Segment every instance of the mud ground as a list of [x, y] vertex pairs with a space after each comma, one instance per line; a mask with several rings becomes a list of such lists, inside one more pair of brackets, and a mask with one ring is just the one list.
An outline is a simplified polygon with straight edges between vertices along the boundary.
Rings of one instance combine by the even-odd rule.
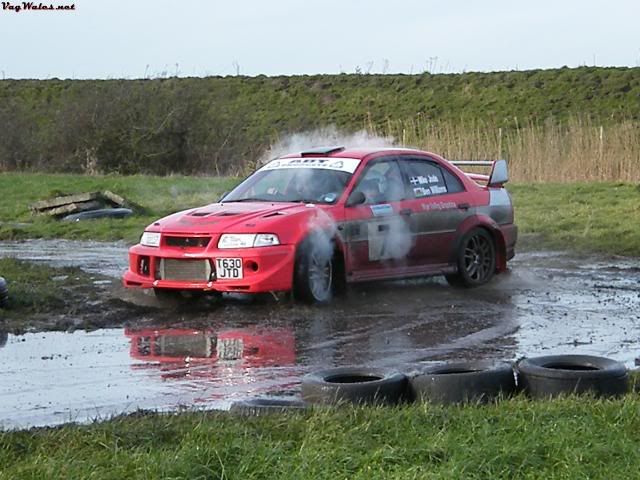
[[[226, 297], [220, 300], [199, 299], [179, 307], [161, 307], [149, 293], [125, 291], [117, 278], [126, 265], [125, 244], [63, 241], [33, 241], [25, 243], [0, 243], [0, 254], [57, 266], [80, 266], [92, 276], [95, 299], [87, 303], [82, 292], [77, 293], [77, 307], [58, 316], [31, 319], [33, 330], [21, 335], [5, 332], [0, 335], [0, 428], [12, 428], [102, 418], [137, 409], [226, 408], [234, 400], [265, 394], [284, 396], [296, 395], [304, 372], [337, 365], [361, 364], [392, 367], [408, 373], [433, 362], [458, 359], [489, 359], [512, 360], [525, 356], [558, 353], [578, 353], [610, 356], [632, 367], [640, 352], [640, 263], [637, 259], [575, 255], [567, 252], [526, 250], [510, 262], [510, 271], [495, 278], [489, 285], [473, 290], [452, 289], [440, 278], [358, 285], [326, 307], [310, 307], [267, 295], [256, 297]], [[63, 331], [47, 333], [39, 330], [52, 327]]]

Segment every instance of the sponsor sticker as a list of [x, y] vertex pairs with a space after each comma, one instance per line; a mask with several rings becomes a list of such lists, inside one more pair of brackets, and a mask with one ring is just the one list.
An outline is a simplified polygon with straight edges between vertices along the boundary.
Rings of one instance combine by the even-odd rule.
[[421, 187], [414, 187], [413, 189], [415, 197], [422, 197], [431, 195], [431, 191], [429, 188]]
[[436, 185], [430, 187], [430, 189], [432, 194], [440, 194], [445, 193], [447, 192], [447, 188], [443, 186], [434, 186]]
[[424, 210], [431, 211], [435, 211], [453, 209], [457, 208], [457, 207], [456, 203], [452, 202], [436, 202], [434, 203], [422, 204], [422, 209]]
[[393, 215], [393, 207], [389, 204], [380, 204], [378, 205], [372, 205], [370, 208], [372, 212], [373, 216], [382, 216]]
[[273, 160], [258, 170], [261, 171], [279, 169], [303, 168], [320, 169], [324, 169], [342, 171], [352, 174], [356, 169], [360, 163], [360, 159], [344, 158], [292, 158], [290, 159], [283, 159]]

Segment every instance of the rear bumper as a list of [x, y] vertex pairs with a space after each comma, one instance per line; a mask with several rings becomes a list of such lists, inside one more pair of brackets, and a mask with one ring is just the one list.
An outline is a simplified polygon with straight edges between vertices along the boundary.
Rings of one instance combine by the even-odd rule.
[[[165, 289], [255, 293], [291, 290], [295, 257], [295, 245], [283, 245], [268, 247], [208, 251], [186, 254], [178, 250], [148, 247], [137, 245], [129, 249], [129, 268], [123, 277], [123, 285], [128, 288], [156, 288]], [[193, 281], [162, 279], [159, 274], [160, 259], [191, 260], [209, 260], [211, 265], [212, 275], [210, 279]], [[243, 279], [218, 279], [215, 270], [215, 258], [242, 258]], [[147, 268], [143, 272], [140, 266], [143, 260], [147, 262]]]
[[517, 241], [518, 235], [518, 227], [514, 224], [509, 224], [507, 225], [501, 225], [500, 229], [505, 242], [505, 246], [506, 260], [511, 260], [515, 255], [515, 245]]

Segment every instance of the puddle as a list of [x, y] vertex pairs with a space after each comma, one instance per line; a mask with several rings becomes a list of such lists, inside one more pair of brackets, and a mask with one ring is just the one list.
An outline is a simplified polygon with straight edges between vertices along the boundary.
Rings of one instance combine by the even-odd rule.
[[36, 239], [18, 242], [0, 242], [0, 258], [5, 257], [28, 261], [43, 262], [55, 267], [79, 267], [91, 274], [99, 274], [119, 279], [128, 266], [127, 247], [124, 242], [104, 242]]
[[[197, 303], [179, 310], [149, 309], [127, 322], [131, 326], [87, 332], [5, 335], [5, 345], [0, 347], [0, 428], [15, 428], [99, 419], [140, 408], [173, 411], [186, 407], [226, 409], [235, 400], [267, 394], [281, 396], [298, 395], [301, 376], [310, 371], [332, 366], [355, 364], [394, 367], [409, 373], [423, 364], [446, 360], [483, 359], [514, 360], [521, 357], [562, 353], [603, 355], [619, 360], [631, 368], [640, 353], [640, 263], [632, 259], [581, 257], [561, 252], [532, 252], [517, 255], [509, 273], [498, 277], [487, 286], [471, 290], [452, 289], [441, 278], [381, 283], [352, 287], [348, 295], [325, 307], [310, 307], [294, 303], [231, 298], [221, 303]], [[0, 254], [60, 265], [80, 266], [90, 272], [118, 276], [126, 266], [126, 248], [123, 244], [41, 241], [32, 245], [0, 243]], [[152, 301], [148, 295], [137, 294], [142, 301]]]

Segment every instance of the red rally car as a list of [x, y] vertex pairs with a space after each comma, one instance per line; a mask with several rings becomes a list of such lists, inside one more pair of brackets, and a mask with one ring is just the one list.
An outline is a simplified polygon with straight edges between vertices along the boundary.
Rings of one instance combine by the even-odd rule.
[[[249, 293], [291, 291], [301, 300], [318, 303], [330, 301], [333, 292], [353, 282], [443, 274], [451, 284], [472, 287], [487, 283], [495, 273], [505, 271], [507, 261], [513, 257], [517, 235], [511, 199], [503, 184], [508, 180], [506, 161], [502, 160], [487, 162], [450, 162], [433, 153], [401, 148], [371, 149], [350, 149], [331, 147], [315, 149], [273, 160], [252, 174], [217, 203], [176, 213], [149, 225], [136, 245], [129, 250], [129, 268], [123, 279], [125, 287], [154, 289], [158, 296], [184, 291]], [[491, 167], [490, 175], [463, 172], [459, 166]]]

